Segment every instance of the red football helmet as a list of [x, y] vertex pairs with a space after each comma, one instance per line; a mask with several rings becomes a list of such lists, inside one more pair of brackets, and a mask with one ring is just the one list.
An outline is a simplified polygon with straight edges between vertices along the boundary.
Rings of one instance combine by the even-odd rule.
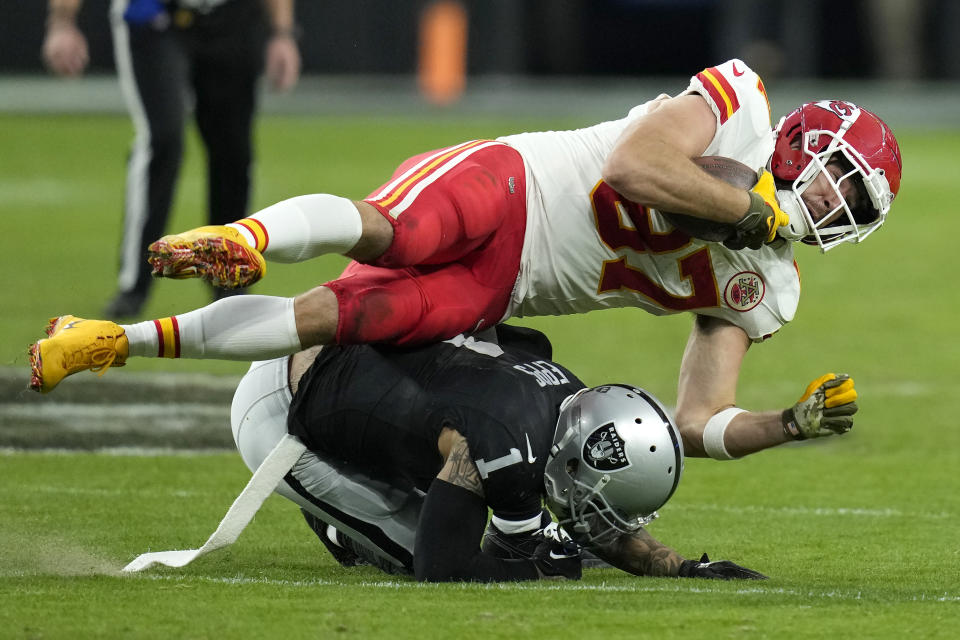
[[[858, 243], [882, 225], [900, 185], [902, 166], [901, 156], [897, 142], [890, 128], [875, 114], [852, 103], [839, 100], [824, 100], [805, 104], [782, 119], [775, 129], [776, 140], [770, 168], [778, 184], [778, 198], [784, 211], [790, 216], [790, 223], [780, 234], [791, 239], [819, 245], [824, 252], [844, 242]], [[822, 171], [839, 197], [840, 205], [815, 222], [801, 195]], [[861, 205], [852, 209], [841, 195], [841, 185], [848, 180], [861, 195]], [[843, 167], [842, 175], [836, 179], [825, 168], [832, 158]]]

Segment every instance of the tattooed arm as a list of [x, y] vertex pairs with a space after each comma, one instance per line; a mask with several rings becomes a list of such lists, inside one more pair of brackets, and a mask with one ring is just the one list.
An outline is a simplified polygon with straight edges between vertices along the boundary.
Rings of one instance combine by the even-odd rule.
[[437, 477], [439, 479], [463, 488], [479, 496], [484, 497], [483, 489], [477, 467], [471, 458], [467, 441], [460, 433], [452, 429], [444, 428], [437, 444], [441, 454], [446, 456], [446, 460]]
[[530, 580], [540, 578], [540, 573], [534, 560], [505, 560], [481, 553], [480, 544], [486, 524], [488, 510], [477, 468], [470, 455], [465, 437], [453, 430], [444, 428], [437, 445], [445, 461], [442, 468], [428, 490], [419, 519], [414, 552], [414, 571], [417, 579], [427, 581], [483, 581]]
[[603, 545], [595, 545], [590, 548], [595, 554], [616, 567], [633, 574], [646, 576], [696, 578], [728, 580], [743, 579], [759, 580], [768, 578], [759, 572], [725, 560], [711, 562], [705, 553], [699, 560], [687, 560], [649, 535], [644, 529], [632, 534], [623, 534], [610, 543]]
[[643, 576], [674, 577], [678, 576], [681, 563], [685, 560], [677, 552], [658, 541], [643, 529], [631, 534], [622, 534], [611, 542], [601, 545], [594, 545], [589, 547], [596, 555], [616, 567], [630, 573]]

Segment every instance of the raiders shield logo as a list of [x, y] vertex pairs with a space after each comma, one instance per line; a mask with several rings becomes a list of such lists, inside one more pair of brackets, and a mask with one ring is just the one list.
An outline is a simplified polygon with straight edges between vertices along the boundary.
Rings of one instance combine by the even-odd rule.
[[630, 465], [625, 453], [623, 441], [617, 432], [612, 422], [593, 431], [587, 439], [583, 447], [582, 456], [585, 462], [592, 467], [600, 471], [612, 471], [624, 468]]

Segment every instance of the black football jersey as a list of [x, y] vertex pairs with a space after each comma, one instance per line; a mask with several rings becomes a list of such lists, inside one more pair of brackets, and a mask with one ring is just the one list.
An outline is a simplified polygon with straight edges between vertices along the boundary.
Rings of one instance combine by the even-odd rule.
[[401, 348], [377, 345], [326, 346], [301, 380], [290, 409], [288, 429], [310, 448], [338, 460], [356, 465], [379, 477], [399, 478], [425, 491], [443, 464], [436, 445], [442, 428], [454, 428], [466, 438], [472, 458], [479, 470], [487, 504], [504, 519], [529, 518], [540, 511], [544, 469], [562, 400], [585, 385], [563, 367], [549, 360], [549, 343], [543, 335], [530, 329], [507, 328], [498, 330], [500, 345], [461, 339], [415, 348]]

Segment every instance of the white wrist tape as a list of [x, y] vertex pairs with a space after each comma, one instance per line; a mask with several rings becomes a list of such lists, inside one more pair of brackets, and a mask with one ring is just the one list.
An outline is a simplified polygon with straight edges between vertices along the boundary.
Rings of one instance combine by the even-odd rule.
[[736, 459], [727, 450], [724, 444], [725, 432], [730, 422], [738, 415], [747, 411], [736, 407], [732, 407], [721, 411], [711, 417], [705, 426], [703, 434], [703, 447], [709, 457], [719, 460], [729, 460]]
[[541, 514], [538, 514], [531, 518], [523, 520], [508, 520], [501, 518], [496, 515], [492, 515], [492, 522], [501, 532], [507, 535], [513, 535], [521, 533], [536, 531], [540, 528], [541, 520]]

